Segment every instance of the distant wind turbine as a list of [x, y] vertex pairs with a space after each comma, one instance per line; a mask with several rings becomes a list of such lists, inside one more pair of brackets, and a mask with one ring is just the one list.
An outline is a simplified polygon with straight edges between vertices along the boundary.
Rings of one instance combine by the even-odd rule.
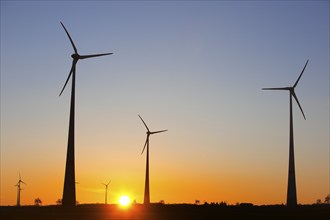
[[19, 180], [17, 184], [14, 186], [17, 186], [17, 206], [20, 207], [20, 191], [24, 189], [21, 188], [21, 183], [25, 184], [26, 186], [26, 183], [25, 182], [21, 180], [21, 176], [19, 172]]
[[105, 187], [105, 204], [107, 204], [107, 197], [108, 187], [111, 182], [111, 180], [107, 183], [108, 184], [102, 183]]
[[76, 201], [75, 178], [75, 172], [74, 149], [74, 130], [75, 108], [75, 88], [76, 70], [76, 66], [77, 62], [81, 59], [110, 55], [113, 53], [108, 53], [88, 55], [79, 55], [76, 47], [71, 37], [61, 21], [61, 24], [65, 31], [71, 43], [75, 53], [70, 56], [73, 58], [72, 66], [66, 81], [59, 95], [60, 97], [64, 90], [72, 74], [71, 100], [70, 109], [69, 131], [68, 136], [67, 154], [65, 176], [63, 194], [62, 205], [65, 206], [71, 207], [76, 205]]
[[152, 132], [151, 133], [148, 127], [140, 115], [138, 115], [142, 121], [145, 126], [147, 130], [146, 135], [147, 133], [146, 141], [145, 143], [142, 151], [141, 153], [142, 155], [144, 151], [147, 146], [146, 164], [146, 172], [145, 185], [144, 200], [144, 204], [150, 204], [150, 197], [149, 180], [149, 136], [153, 134], [159, 133], [167, 131], [168, 130], [163, 130]]
[[289, 91], [290, 109], [290, 127], [289, 148], [289, 165], [288, 178], [287, 199], [287, 206], [289, 207], [293, 207], [297, 206], [297, 200], [296, 185], [295, 172], [294, 151], [294, 144], [293, 127], [293, 123], [292, 102], [292, 97], [295, 99], [300, 109], [305, 120], [306, 120], [305, 115], [296, 95], [294, 90], [302, 76], [308, 63], [308, 59], [301, 73], [293, 86], [289, 87], [271, 88], [263, 88], [263, 90], [282, 90]]

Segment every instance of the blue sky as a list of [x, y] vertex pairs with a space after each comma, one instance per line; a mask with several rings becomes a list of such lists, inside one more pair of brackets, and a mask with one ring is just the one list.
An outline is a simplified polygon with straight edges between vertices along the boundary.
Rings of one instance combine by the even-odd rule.
[[[170, 190], [180, 183], [180, 178], [169, 180], [173, 172], [186, 174], [189, 181], [198, 180], [199, 185], [214, 183], [224, 190], [217, 193], [196, 189], [196, 195], [182, 189], [182, 194], [173, 199], [170, 195], [156, 194], [158, 181], [154, 183], [154, 201], [164, 199], [169, 202], [193, 202], [197, 197], [201, 200], [225, 200], [232, 203], [249, 200], [255, 203], [281, 203], [285, 201], [287, 179], [289, 99], [287, 92], [261, 91], [262, 87], [292, 86], [308, 58], [310, 61], [296, 89], [297, 95], [306, 115], [306, 122], [295, 103], [294, 110], [295, 144], [298, 200], [303, 203], [310, 203], [329, 194], [329, 1], [237, 1], [233, 2], [225, 1], [124, 1], [45, 1], [1, 1], [1, 196], [1, 204], [14, 204], [16, 189], [11, 187], [16, 181], [19, 170], [32, 184], [27, 204], [34, 199], [33, 188], [41, 184], [32, 177], [42, 173], [49, 176], [43, 182], [55, 181], [56, 193], [45, 203], [51, 203], [61, 196], [63, 182], [69, 111], [70, 86], [58, 97], [70, 69], [72, 48], [60, 22], [64, 23], [81, 54], [113, 52], [111, 56], [79, 61], [77, 65], [76, 98], [76, 160], [77, 178], [87, 180], [79, 187], [96, 188], [87, 179], [92, 177], [104, 182], [104, 176], [110, 176], [115, 184], [133, 188], [132, 193], [139, 201], [143, 191], [144, 171], [144, 156], [139, 155], [144, 143], [144, 128], [137, 115], [141, 115], [152, 130], [168, 129], [168, 133], [151, 137], [153, 171], [151, 181], [167, 179]], [[141, 186], [141, 191], [128, 184], [123, 174], [137, 175], [135, 186]], [[255, 196], [258, 192], [244, 186], [243, 181], [264, 189], [266, 196]], [[81, 192], [81, 202], [89, 202], [91, 197]], [[226, 186], [232, 185], [235, 180], [237, 190], [226, 191]], [[268, 195], [270, 189], [280, 193], [274, 196]], [[123, 158], [126, 162], [122, 162], [117, 158]], [[82, 169], [87, 164], [94, 164]]]

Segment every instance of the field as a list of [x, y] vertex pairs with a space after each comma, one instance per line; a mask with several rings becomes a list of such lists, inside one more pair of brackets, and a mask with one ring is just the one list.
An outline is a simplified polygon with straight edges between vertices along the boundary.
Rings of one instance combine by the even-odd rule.
[[119, 207], [116, 205], [79, 205], [72, 210], [66, 209], [60, 206], [39, 206], [41, 207], [31, 206], [16, 207], [10, 206], [2, 206], [0, 209], [0, 219], [5, 220], [35, 220], [39, 219], [56, 220], [64, 219], [101, 220], [118, 220], [122, 219], [133, 220], [149, 220], [167, 219], [171, 220], [182, 219], [221, 219], [225, 220], [244, 219], [321, 219], [327, 219], [330, 215], [330, 205], [307, 205], [299, 206], [294, 209], [289, 209], [284, 206], [249, 206], [245, 207], [241, 206], [198, 205], [181, 204], [175, 205], [170, 205], [154, 204], [147, 207], [139, 204], [126, 208]]

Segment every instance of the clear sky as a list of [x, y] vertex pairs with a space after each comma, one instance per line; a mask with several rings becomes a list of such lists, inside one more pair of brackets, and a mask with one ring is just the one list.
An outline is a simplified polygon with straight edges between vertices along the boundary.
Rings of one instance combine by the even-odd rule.
[[145, 155], [140, 154], [146, 137], [145, 129], [137, 114], [142, 116], [151, 130], [168, 129], [168, 132], [150, 136], [150, 186], [152, 203], [163, 200], [167, 203], [192, 203], [196, 200], [212, 202], [251, 202], [255, 204], [278, 204], [286, 202], [288, 168], [289, 114], [289, 94], [281, 91], [261, 91], [262, 87], [293, 86], [308, 58], [309, 63], [295, 91], [306, 115], [306, 122], [295, 102], [294, 111], [295, 156], [298, 202], [305, 204], [323, 200], [329, 191], [329, 1], [156, 1], [45, 1], [1, 1], [1, 205], [15, 205], [19, 171], [25, 183], [21, 196], [21, 204], [30, 205], [38, 197], [46, 204], [53, 204], [62, 196], [67, 144], [70, 92], [70, 83], [60, 98], [59, 95], [71, 66], [73, 49], [60, 23], [65, 24], [81, 54], [113, 52], [111, 56], [79, 61], [77, 65], [76, 96], [76, 167], [77, 199], [80, 203], [104, 203], [104, 187], [101, 183], [111, 180], [108, 199], [109, 203], [116, 203], [119, 195], [127, 194], [138, 202], [143, 202], [145, 170]]

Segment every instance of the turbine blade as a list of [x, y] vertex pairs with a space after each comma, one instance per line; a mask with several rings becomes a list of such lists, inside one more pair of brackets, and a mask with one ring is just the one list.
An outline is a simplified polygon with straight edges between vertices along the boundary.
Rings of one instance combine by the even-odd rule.
[[60, 22], [62, 26], [67, 34], [67, 35], [69, 38], [75, 52], [77, 55], [78, 52], [76, 48], [72, 39], [67, 30], [62, 22]]
[[105, 53], [103, 54], [98, 54], [88, 55], [84, 55], [80, 56], [80, 59], [90, 58], [95, 57], [104, 56], [114, 54], [112, 53]]
[[141, 154], [142, 155], [148, 142], [149, 142], [149, 135], [147, 135], [147, 138], [142, 151]]
[[262, 90], [290, 90], [290, 88], [288, 87], [281, 87], [277, 88], [262, 88]]
[[306, 118], [302, 108], [295, 93], [294, 91], [291, 93], [294, 98], [296, 101], [302, 113], [305, 120], [306, 120]]
[[164, 132], [169, 130], [163, 130], [159, 131], [152, 132], [149, 134], [154, 134]]
[[147, 130], [148, 132], [149, 130], [149, 129], [144, 121], [140, 115], [138, 115], [142, 121], [145, 126]]
[[111, 182], [111, 180], [110, 180], [107, 185], [109, 185]]
[[25, 182], [21, 181], [22, 184], [23, 182], [23, 184], [27, 185]]
[[293, 87], [294, 89], [296, 87], [304, 71], [307, 65], [309, 60], [307, 60], [305, 65], [300, 75], [295, 83]]
[[60, 97], [65, 88], [67, 84], [69, 79], [71, 76], [73, 72], [74, 70], [75, 72], [75, 66], [77, 62], [78, 61], [73, 60], [72, 66], [66, 81], [59, 95]]

